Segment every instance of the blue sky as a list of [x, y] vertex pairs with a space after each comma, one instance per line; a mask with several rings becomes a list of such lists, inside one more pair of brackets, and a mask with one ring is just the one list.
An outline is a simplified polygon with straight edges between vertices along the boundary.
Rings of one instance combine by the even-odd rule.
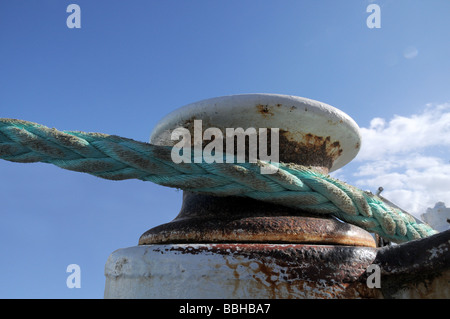
[[[334, 106], [349, 114], [363, 130], [363, 149], [354, 161], [335, 173], [336, 177], [374, 192], [378, 186], [384, 186], [386, 197], [402, 205], [417, 215], [437, 201], [446, 201], [450, 206], [450, 139], [450, 40], [450, 2], [446, 0], [403, 0], [239, 1], [163, 1], [3, 0], [0, 5], [0, 117], [23, 119], [63, 130], [76, 130], [114, 134], [146, 142], [155, 124], [169, 112], [186, 104], [211, 97], [243, 93], [274, 93], [295, 95], [318, 100]], [[19, 164], [0, 161], [0, 250], [2, 254], [0, 269], [0, 298], [102, 298], [105, 280], [103, 273], [107, 256], [116, 249], [136, 245], [140, 235], [148, 229], [173, 219], [180, 209], [182, 192], [140, 181], [113, 182], [43, 164]], [[371, 2], [381, 6], [381, 29], [368, 29], [366, 8]], [[81, 267], [81, 289], [66, 287], [66, 266], [74, 263]], [[66, 7], [73, 2], [81, 7], [81, 29], [68, 29]]]

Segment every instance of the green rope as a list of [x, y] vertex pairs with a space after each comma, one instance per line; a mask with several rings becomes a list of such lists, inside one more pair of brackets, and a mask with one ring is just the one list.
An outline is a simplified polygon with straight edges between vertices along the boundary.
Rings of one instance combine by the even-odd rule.
[[261, 167], [270, 164], [265, 162], [228, 164], [224, 163], [186, 163], [174, 164], [171, 158], [171, 147], [154, 145], [112, 135], [71, 131], [60, 131], [26, 121], [10, 119], [0, 119], [0, 158], [9, 161], [23, 163], [41, 162], [50, 163], [68, 170], [87, 173], [105, 179], [114, 180], [137, 179], [189, 191], [220, 196], [241, 196], [301, 209], [312, 213], [332, 215], [397, 243], [423, 238], [437, 233], [426, 224], [417, 223], [413, 217], [396, 208], [388, 206], [377, 196], [302, 166], [281, 164], [276, 174], [260, 174]]

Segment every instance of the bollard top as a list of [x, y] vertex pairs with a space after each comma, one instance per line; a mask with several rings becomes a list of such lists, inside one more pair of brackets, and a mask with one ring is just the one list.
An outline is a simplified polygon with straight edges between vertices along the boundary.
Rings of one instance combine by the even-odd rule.
[[325, 103], [297, 96], [274, 94], [239, 94], [212, 98], [189, 104], [174, 111], [163, 118], [155, 127], [150, 138], [150, 143], [158, 145], [174, 146], [179, 140], [171, 140], [171, 135], [174, 130], [181, 127], [186, 128], [194, 135], [194, 120], [202, 120], [202, 130], [213, 127], [219, 129], [225, 133], [226, 128], [256, 128], [279, 129], [279, 156], [280, 162], [307, 165], [317, 168], [326, 173], [339, 169], [352, 160], [360, 150], [361, 144], [361, 137], [358, 126], [352, 118], [340, 110]]

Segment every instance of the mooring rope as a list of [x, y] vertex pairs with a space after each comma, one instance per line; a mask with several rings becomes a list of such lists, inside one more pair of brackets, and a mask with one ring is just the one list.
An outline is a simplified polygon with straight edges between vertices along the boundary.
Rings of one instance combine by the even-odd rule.
[[398, 243], [427, 237], [436, 233], [432, 228], [425, 224], [419, 223], [411, 216], [394, 207], [389, 206], [378, 197], [326, 175], [322, 174], [303, 166], [280, 163], [277, 172], [273, 174], [260, 174], [261, 167], [272, 164], [261, 161], [254, 163], [189, 163], [174, 164], [171, 157], [172, 147], [153, 145], [113, 135], [72, 131], [60, 131], [27, 121], [11, 119], [0, 119], [0, 158], [11, 162], [28, 163], [37, 162], [50, 163], [68, 170], [87, 173], [105, 179], [114, 180], [137, 179], [188, 191], [219, 196], [242, 196], [300, 209], [318, 214], [328, 214], [377, 234], [391, 241]]

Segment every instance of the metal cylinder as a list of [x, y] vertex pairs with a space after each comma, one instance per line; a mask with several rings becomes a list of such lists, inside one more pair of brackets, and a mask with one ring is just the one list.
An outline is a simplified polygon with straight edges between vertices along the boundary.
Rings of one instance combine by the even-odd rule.
[[106, 267], [106, 280], [105, 298], [168, 298], [181, 299], [198, 298], [202, 299], [221, 298], [231, 299], [322, 298], [374, 298], [378, 291], [369, 289], [364, 281], [359, 280], [376, 256], [376, 248], [324, 245], [280, 244], [253, 244], [239, 243], [223, 244], [184, 244], [146, 245], [116, 250], [109, 258]]

